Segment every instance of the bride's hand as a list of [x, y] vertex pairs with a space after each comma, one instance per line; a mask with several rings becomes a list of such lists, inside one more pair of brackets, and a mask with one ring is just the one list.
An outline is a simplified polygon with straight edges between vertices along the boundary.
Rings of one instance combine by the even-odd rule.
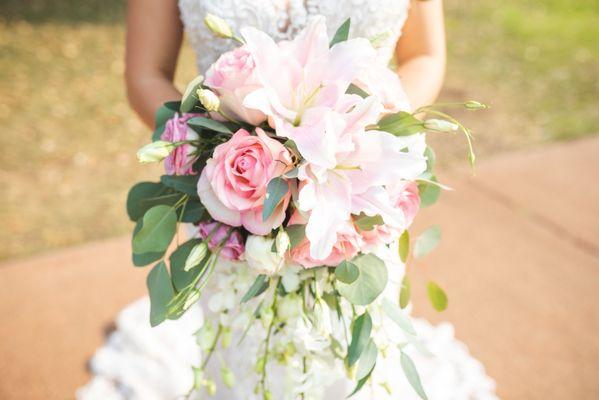
[[183, 29], [179, 14], [177, 0], [128, 0], [127, 21], [126, 56], [126, 80], [128, 97], [132, 107], [149, 127], [153, 128], [155, 111], [166, 101], [179, 99], [181, 95], [172, 83], [182, 39]]
[[401, 36], [396, 47], [396, 54], [398, 62], [398, 67], [397, 71], [401, 78], [403, 86], [407, 94], [413, 109], [433, 103], [437, 97], [442, 86], [445, 72], [446, 56], [446, 48], [444, 27], [443, 6], [441, 0], [431, 0], [423, 1], [412, 1], [410, 12]]

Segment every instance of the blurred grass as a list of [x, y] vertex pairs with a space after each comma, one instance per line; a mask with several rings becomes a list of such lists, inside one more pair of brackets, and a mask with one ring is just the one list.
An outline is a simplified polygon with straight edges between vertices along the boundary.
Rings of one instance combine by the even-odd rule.
[[[160, 169], [138, 165], [135, 160], [135, 150], [147, 140], [149, 133], [129, 110], [123, 89], [124, 13], [123, 0], [3, 0], [0, 4], [0, 122], [3, 129], [0, 138], [0, 182], [3, 188], [0, 198], [0, 259], [29, 254], [47, 249], [128, 232], [132, 228], [124, 213], [124, 201], [128, 187], [139, 179], [156, 179]], [[477, 147], [482, 159], [500, 151], [596, 133], [599, 122], [597, 98], [599, 86], [599, 3], [593, 0], [566, 1], [486, 0], [448, 0], [446, 4], [450, 60], [444, 99], [457, 100], [475, 98], [491, 104], [494, 108], [484, 113], [459, 112], [459, 117], [478, 134]], [[433, 137], [434, 144], [443, 147], [441, 159], [447, 164], [464, 157], [463, 142]], [[193, 57], [189, 48], [184, 47], [176, 80], [179, 87], [195, 75]]]

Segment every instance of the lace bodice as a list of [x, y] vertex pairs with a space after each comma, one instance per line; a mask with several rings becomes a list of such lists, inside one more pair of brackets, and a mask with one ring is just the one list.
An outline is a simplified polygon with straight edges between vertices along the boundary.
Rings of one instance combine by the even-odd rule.
[[320, 14], [326, 16], [329, 35], [333, 35], [335, 31], [347, 18], [351, 18], [350, 37], [379, 37], [379, 55], [381, 62], [388, 63], [392, 56], [394, 48], [407, 16], [409, 0], [238, 0], [179, 0], [181, 15], [187, 35], [196, 54], [197, 65], [200, 72], [205, 72], [219, 55], [236, 45], [230, 41], [216, 39], [203, 23], [204, 16], [209, 13], [222, 17], [236, 30], [244, 26], [253, 26], [273, 36], [276, 40], [291, 39], [304, 27], [310, 16]]

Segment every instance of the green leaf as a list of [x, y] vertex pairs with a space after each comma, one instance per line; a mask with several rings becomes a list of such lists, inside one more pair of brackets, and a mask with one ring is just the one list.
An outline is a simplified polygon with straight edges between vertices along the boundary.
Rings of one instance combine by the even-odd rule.
[[400, 291], [399, 304], [402, 309], [406, 308], [410, 301], [411, 293], [411, 284], [409, 279], [407, 275], [404, 275]]
[[200, 88], [203, 81], [203, 76], [200, 75], [195, 78], [187, 85], [183, 95], [180, 107], [180, 111], [183, 113], [187, 113], [191, 112], [198, 103], [196, 91]]
[[186, 194], [194, 198], [198, 198], [197, 183], [199, 179], [199, 175], [186, 175], [182, 176], [174, 175], [162, 175], [160, 179], [162, 183], [166, 186], [174, 189], [178, 191]]
[[160, 106], [156, 112], [155, 117], [155, 127], [160, 127], [161, 125], [165, 125], [166, 122], [174, 116], [176, 112], [178, 112], [180, 106], [180, 102], [176, 101], [177, 102], [167, 102]]
[[158, 126], [154, 129], [154, 130], [151, 137], [152, 142], [159, 140], [163, 133], [165, 128], [165, 124], [163, 124]]
[[412, 387], [422, 400], [428, 400], [427, 396], [422, 386], [420, 378], [414, 363], [408, 355], [402, 351], [401, 353], [400, 360], [401, 366], [408, 381]]
[[[188, 271], [184, 270], [185, 263], [191, 251], [197, 244], [201, 243], [202, 239], [191, 239], [178, 247], [169, 257], [170, 269], [174, 286], [177, 291], [181, 291], [192, 283], [195, 278], [202, 272], [203, 268], [193, 268]], [[200, 264], [207, 258], [205, 257]]]
[[168, 272], [164, 261], [161, 261], [153, 267], [147, 278], [147, 285], [151, 304], [150, 317], [150, 323], [153, 327], [159, 324], [165, 320], [167, 315], [167, 305], [174, 296], [174, 292]]
[[136, 184], [129, 190], [126, 203], [127, 213], [131, 221], [136, 221], [143, 217], [143, 216], [147, 210], [140, 203], [145, 199], [152, 198], [160, 195], [164, 191], [164, 187], [161, 183], [149, 182], [140, 182]]
[[195, 223], [201, 220], [204, 215], [205, 211], [205, 207], [200, 201], [195, 199], [190, 199], [192, 200], [188, 200], [183, 209], [179, 209], [183, 211], [183, 213], [180, 217], [181, 222]]
[[349, 284], [353, 283], [359, 276], [359, 271], [356, 265], [349, 261], [342, 261], [335, 269], [335, 276], [337, 280], [344, 283]]
[[[419, 193], [422, 207], [427, 207], [432, 205], [436, 203], [440, 196], [441, 192], [441, 188], [437, 185], [431, 183], [425, 182], [420, 182], [418, 185]], [[434, 176], [430, 180], [436, 183], [436, 179]]]
[[243, 297], [240, 303], [244, 303], [257, 296], [261, 294], [268, 288], [269, 284], [269, 279], [266, 275], [260, 274], [255, 280], [249, 289]]
[[369, 93], [368, 93], [356, 85], [354, 84], [350, 84], [348, 87], [347, 91], [346, 89], [346, 94], [355, 94], [363, 98], [366, 98], [370, 96]]
[[405, 316], [396, 304], [392, 303], [388, 299], [384, 298], [382, 302], [382, 307], [385, 312], [389, 318], [395, 322], [403, 331], [411, 335], [416, 336], [416, 332], [409, 318], [410, 317]]
[[434, 151], [431, 147], [427, 146], [425, 150], [424, 155], [427, 159], [427, 169], [426, 171], [432, 174], [434, 166], [436, 162], [436, 156]]
[[376, 345], [372, 339], [369, 340], [365, 347], [359, 360], [358, 366], [356, 374], [356, 378], [358, 381], [370, 375], [375, 366], [378, 354], [378, 350]]
[[348, 40], [351, 22], [350, 17], [343, 22], [343, 23], [337, 30], [333, 37], [333, 38], [330, 43], [330, 47], [331, 47], [336, 44]]
[[361, 390], [370, 377], [371, 372], [367, 376], [360, 380], [358, 382], [356, 386], [352, 392], [347, 398], [349, 398], [353, 396]]
[[354, 258], [353, 263], [359, 268], [359, 277], [352, 284], [346, 284], [342, 282], [337, 282], [337, 288], [340, 294], [354, 305], [367, 305], [373, 302], [382, 292], [386, 286], [388, 277], [387, 273], [387, 269], [383, 261], [373, 254], [365, 254]]
[[360, 230], [364, 231], [368, 231], [373, 230], [375, 226], [384, 224], [383, 218], [379, 215], [371, 216], [362, 213], [354, 219], [355, 224], [357, 225]]
[[188, 120], [187, 124], [191, 127], [195, 129], [205, 129], [217, 132], [224, 133], [233, 133], [233, 131], [225, 124], [215, 120], [203, 117], [195, 117]]
[[390, 114], [384, 117], [378, 122], [378, 130], [389, 132], [396, 136], [406, 136], [425, 131], [423, 122], [416, 118], [411, 114], [405, 111], [401, 111], [394, 114]]
[[409, 232], [406, 228], [403, 232], [399, 239], [398, 244], [398, 249], [400, 258], [403, 263], [406, 263], [407, 261], [408, 256], [409, 252], [410, 240]]
[[142, 227], [133, 238], [133, 253], [140, 254], [151, 252], [156, 252], [166, 250], [172, 240], [176, 230], [177, 218], [174, 208], [168, 206], [160, 205], [154, 207], [147, 211], [143, 218]]
[[430, 281], [427, 285], [427, 293], [430, 301], [435, 310], [439, 312], [444, 311], [447, 307], [448, 303], [448, 299], [446, 294], [441, 287], [434, 282]]
[[352, 329], [352, 337], [350, 345], [348, 348], [347, 362], [350, 367], [357, 362], [369, 341], [372, 328], [372, 321], [368, 312], [365, 312], [354, 321]]
[[297, 247], [305, 238], [305, 231], [306, 225], [296, 224], [289, 226], [285, 229], [290, 239], [290, 249]]
[[262, 218], [264, 222], [270, 217], [285, 195], [289, 190], [289, 186], [287, 181], [280, 177], [276, 177], [271, 179], [267, 186], [266, 196], [264, 202], [262, 212]]
[[[139, 254], [132, 253], [132, 261], [134, 265], [139, 267], [148, 265], [153, 262], [161, 259], [165, 252], [166, 251], [160, 251], [158, 252], [151, 252], [147, 253]], [[136, 234], [142, 227], [142, 222], [140, 219], [136, 224], [132, 237], [133, 238]]]
[[428, 228], [420, 235], [417, 237], [414, 248], [414, 257], [419, 258], [424, 257], [435, 249], [439, 242], [441, 238], [441, 231], [439, 226], [435, 225]]

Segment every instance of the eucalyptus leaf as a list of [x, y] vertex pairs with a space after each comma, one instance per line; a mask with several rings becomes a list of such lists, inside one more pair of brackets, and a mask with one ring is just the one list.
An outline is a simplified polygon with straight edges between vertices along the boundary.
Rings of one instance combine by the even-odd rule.
[[422, 386], [421, 380], [414, 363], [410, 357], [406, 353], [402, 351], [401, 353], [400, 360], [401, 366], [408, 381], [412, 387], [422, 400], [428, 400], [427, 396]]
[[352, 284], [346, 284], [342, 282], [337, 282], [337, 288], [340, 294], [354, 305], [367, 305], [373, 302], [383, 291], [387, 283], [388, 278], [387, 269], [383, 261], [373, 254], [364, 254], [354, 258], [353, 263], [359, 268], [359, 276]]
[[195, 78], [187, 85], [182, 97], [180, 108], [181, 113], [187, 113], [191, 112], [198, 103], [196, 91], [200, 88], [203, 81], [204, 77], [200, 75]]
[[349, 40], [348, 39], [351, 22], [350, 17], [343, 22], [343, 23], [337, 30], [333, 37], [333, 38], [330, 43], [330, 47], [331, 47], [338, 43]]
[[[195, 278], [202, 272], [203, 268], [193, 268], [188, 271], [184, 270], [186, 261], [191, 251], [197, 244], [201, 243], [202, 239], [192, 239], [180, 245], [169, 257], [170, 269], [174, 286], [177, 291], [181, 291], [192, 283]], [[202, 261], [204, 260], [209, 257], [205, 257]], [[198, 264], [203, 264], [202, 262]]]
[[423, 122], [418, 119], [408, 112], [400, 111], [400, 112], [388, 115], [382, 118], [377, 125], [379, 130], [389, 132], [396, 136], [406, 136], [425, 131]]
[[257, 296], [261, 294], [268, 288], [269, 284], [269, 279], [266, 275], [260, 274], [255, 280], [249, 289], [245, 294], [241, 300], [241, 303], [244, 303]]
[[195, 117], [188, 120], [187, 124], [191, 127], [195, 129], [205, 129], [217, 132], [224, 133], [234, 133], [227, 125], [223, 123], [209, 118], [203, 117]]
[[411, 284], [409, 279], [407, 275], [404, 275], [401, 286], [400, 293], [399, 302], [400, 308], [404, 309], [405, 308], [407, 307], [410, 301], [411, 293]]
[[346, 94], [355, 94], [363, 98], [366, 98], [370, 96], [367, 92], [356, 85], [351, 83], [346, 91]]
[[[158, 252], [151, 252], [139, 254], [132, 253], [132, 259], [133, 265], [139, 267], [148, 265], [162, 258], [165, 252], [166, 251], [160, 251]], [[137, 232], [141, 229], [142, 225], [142, 221], [140, 219], [136, 224], [132, 237], [134, 237]]]
[[203, 218], [205, 211], [206, 211], [204, 205], [200, 201], [195, 199], [191, 199], [186, 202], [185, 206], [180, 209], [179, 214], [182, 210], [182, 215], [180, 215], [180, 222], [195, 223], [199, 221]]
[[353, 283], [359, 276], [359, 270], [357, 266], [350, 261], [342, 261], [335, 269], [335, 276], [337, 280], [344, 283], [349, 284]]
[[409, 230], [405, 229], [399, 239], [398, 244], [398, 250], [400, 258], [403, 263], [406, 263], [407, 261], [408, 256], [409, 252], [410, 241]]
[[348, 348], [347, 362], [350, 367], [357, 362], [369, 341], [372, 328], [372, 321], [368, 312], [365, 312], [354, 321], [352, 329], [352, 336], [350, 344]]
[[434, 151], [431, 147], [427, 146], [425, 150], [424, 155], [427, 159], [427, 172], [432, 173], [434, 166], [436, 162], [436, 156]]
[[177, 218], [174, 208], [168, 206], [160, 205], [154, 207], [147, 211], [143, 218], [142, 227], [135, 235], [132, 242], [133, 252], [137, 254], [141, 254], [151, 252], [157, 252], [166, 250], [172, 240], [176, 230]]
[[146, 208], [142, 205], [142, 201], [160, 196], [165, 191], [165, 187], [161, 183], [153, 182], [140, 182], [136, 184], [129, 190], [126, 203], [127, 213], [131, 221], [138, 221], [144, 215], [148, 208]]
[[409, 318], [405, 315], [403, 313], [396, 304], [392, 303], [388, 299], [384, 298], [382, 302], [382, 307], [384, 311], [390, 319], [394, 321], [403, 331], [411, 335], [416, 336], [416, 332]]
[[305, 231], [306, 225], [295, 224], [287, 227], [285, 232], [288, 234], [290, 241], [290, 249], [297, 247], [305, 238]]
[[414, 257], [419, 258], [426, 256], [436, 248], [441, 238], [441, 230], [439, 226], [435, 225], [428, 228], [421, 234], [418, 237], [415, 242], [414, 251]]
[[[432, 183], [424, 182], [420, 182], [418, 185], [419, 193], [422, 207], [427, 207], [435, 204], [438, 200], [441, 194], [441, 187]], [[436, 183], [436, 178], [432, 176], [431, 180]]]
[[355, 218], [354, 219], [354, 223], [363, 231], [368, 231], [373, 230], [375, 226], [382, 225], [384, 224], [383, 218], [379, 215], [369, 216], [363, 213], [362, 213]]
[[276, 177], [271, 179], [267, 186], [266, 190], [266, 194], [263, 206], [262, 213], [262, 218], [264, 222], [270, 217], [285, 195], [289, 190], [289, 185], [287, 181], [280, 177]]
[[180, 102], [176, 101], [177, 102], [167, 102], [160, 106], [156, 112], [155, 117], [155, 127], [158, 127], [162, 125], [165, 125], [167, 121], [173, 117], [178, 111], [180, 106]]
[[356, 373], [356, 378], [358, 381], [370, 375], [373, 370], [375, 366], [378, 354], [378, 350], [376, 345], [372, 339], [369, 340], [365, 347], [359, 360], [358, 367]]
[[162, 184], [166, 186], [188, 195], [194, 198], [198, 198], [197, 185], [199, 179], [199, 175], [162, 175], [160, 179]]
[[353, 396], [361, 390], [370, 377], [372, 370], [371, 373], [357, 382], [356, 386], [349, 396], [347, 398], [353, 397]]
[[448, 303], [448, 299], [446, 294], [441, 287], [434, 282], [430, 281], [427, 285], [427, 292], [429, 299], [435, 310], [439, 312], [444, 311], [447, 307]]
[[165, 124], [163, 124], [158, 126], [154, 129], [154, 130], [151, 137], [152, 142], [159, 140], [160, 140], [165, 128]]
[[164, 261], [161, 261], [153, 267], [147, 278], [147, 285], [149, 293], [151, 307], [150, 310], [150, 323], [152, 327], [156, 326], [165, 320], [167, 316], [168, 304], [174, 296], [174, 290]]

